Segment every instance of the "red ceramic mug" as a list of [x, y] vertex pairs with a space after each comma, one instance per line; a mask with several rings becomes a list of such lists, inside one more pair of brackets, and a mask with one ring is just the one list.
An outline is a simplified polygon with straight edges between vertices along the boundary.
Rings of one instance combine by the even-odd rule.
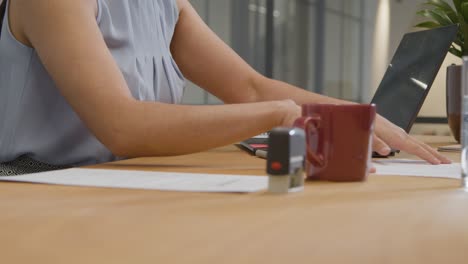
[[372, 143], [372, 138], [376, 113], [376, 109], [375, 105], [358, 104], [348, 105], [316, 104], [306, 104], [302, 106], [302, 117], [296, 120], [294, 126], [304, 129], [306, 133], [307, 148], [306, 171], [307, 180], [346, 181], [362, 181], [366, 179], [371, 165]]

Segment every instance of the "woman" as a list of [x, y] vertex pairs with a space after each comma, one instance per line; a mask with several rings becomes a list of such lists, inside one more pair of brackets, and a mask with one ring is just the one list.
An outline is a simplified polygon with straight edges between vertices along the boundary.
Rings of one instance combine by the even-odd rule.
[[[111, 161], [119, 157], [175, 155], [197, 152], [239, 141], [278, 126], [291, 126], [300, 113], [300, 103], [350, 103], [301, 90], [285, 83], [265, 78], [250, 67], [215, 35], [203, 22], [187, 0], [8, 0], [0, 44], [0, 161], [9, 174], [34, 171], [70, 165], [74, 166]], [[383, 155], [389, 153], [391, 147], [413, 153], [434, 164], [451, 162], [428, 146], [411, 137], [382, 117], [378, 117], [373, 149]], [[193, 106], [179, 105], [184, 83], [184, 76], [227, 103], [217, 106]]]

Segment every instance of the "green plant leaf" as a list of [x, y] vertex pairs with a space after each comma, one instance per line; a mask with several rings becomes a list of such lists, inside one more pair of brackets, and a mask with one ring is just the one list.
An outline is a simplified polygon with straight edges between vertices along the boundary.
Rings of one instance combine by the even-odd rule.
[[454, 44], [453, 45], [452, 43], [451, 48], [461, 51], [460, 47], [459, 47]]
[[424, 28], [428, 29], [437, 28], [441, 26], [441, 25], [436, 22], [432, 21], [425, 21], [427, 22], [423, 22], [416, 25], [414, 27]]
[[[454, 23], [453, 22], [451, 19], [442, 9], [438, 8], [434, 8], [432, 11], [438, 15], [445, 21], [446, 25], [450, 25]], [[442, 24], [441, 22], [440, 24]]]
[[465, 0], [453, 0], [453, 4], [454, 4], [455, 8], [459, 14], [460, 12], [461, 14], [461, 3]]
[[423, 4], [430, 5], [431, 5], [439, 7], [444, 10], [449, 11], [449, 10], [455, 12], [455, 11], [446, 1], [442, 0], [429, 0]]
[[430, 6], [432, 6], [438, 8], [444, 12], [450, 19], [454, 24], [458, 23], [458, 18], [456, 10], [453, 9], [452, 6], [445, 1], [441, 0], [430, 0], [426, 2], [423, 4]]
[[429, 18], [435, 21], [441, 25], [441, 26], [445, 26], [453, 24], [449, 18], [444, 14], [440, 12], [441, 11], [436, 9], [432, 10], [426, 9], [418, 12], [417, 13], [418, 15]]
[[462, 38], [458, 37], [457, 37], [454, 41], [453, 43], [461, 47], [462, 47], [464, 42]]
[[454, 40], [450, 49], [450, 53], [451, 53], [458, 57], [467, 56], [468, 54], [468, 0], [452, 0], [453, 5], [449, 4], [447, 0], [426, 0], [424, 4], [425, 8], [417, 12], [417, 15], [427, 18], [429, 20], [418, 24], [415, 27], [430, 29], [455, 24], [459, 25], [456, 39]]
[[454, 44], [455, 44], [460, 47], [462, 47], [464, 42], [457, 38], [454, 42]]
[[465, 22], [467, 22], [468, 20], [468, 2], [463, 2], [461, 5], [461, 13], [463, 17]]
[[464, 42], [464, 38], [465, 39], [463, 34], [460, 29], [460, 25], [459, 28], [459, 29], [457, 33], [457, 40], [459, 40], [463, 42]]
[[464, 56], [468, 55], [468, 24], [466, 23], [468, 20], [468, 1], [466, 0], [458, 0], [459, 4], [460, 4], [459, 8], [460, 10], [458, 15], [460, 20], [459, 27], [459, 32], [461, 33], [462, 37], [458, 37], [463, 44], [461, 47], [462, 55]]
[[449, 11], [451, 12], [446, 12], [446, 14], [449, 18], [453, 24], [458, 24], [459, 22], [459, 20], [456, 12], [455, 12]]
[[458, 49], [453, 46], [449, 49], [449, 52], [456, 56], [461, 58], [463, 54], [462, 55], [462, 51]]

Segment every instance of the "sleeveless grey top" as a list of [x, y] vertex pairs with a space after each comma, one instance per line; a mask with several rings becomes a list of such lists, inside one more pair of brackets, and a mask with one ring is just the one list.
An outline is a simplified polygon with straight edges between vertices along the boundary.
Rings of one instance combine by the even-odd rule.
[[[60, 93], [50, 76], [45, 70], [34, 49], [27, 47], [16, 40], [11, 33], [9, 25], [7, 12], [0, 37], [0, 163], [10, 161], [20, 156], [28, 156], [38, 161], [55, 165], [82, 165], [100, 163], [117, 159], [86, 127]], [[158, 101], [166, 103], [179, 103], [183, 93], [184, 79], [170, 53], [170, 44], [178, 18], [178, 10], [175, 0], [97, 0], [98, 6], [97, 22], [107, 45], [125, 78], [132, 95], [137, 99], [143, 101]]]

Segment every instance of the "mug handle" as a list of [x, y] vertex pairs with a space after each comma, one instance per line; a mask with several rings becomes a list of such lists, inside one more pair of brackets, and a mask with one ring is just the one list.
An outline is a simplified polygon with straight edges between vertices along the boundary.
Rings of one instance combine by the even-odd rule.
[[[326, 164], [324, 156], [322, 153], [315, 153], [308, 147], [313, 139], [318, 144], [320, 144], [318, 131], [321, 124], [321, 119], [319, 115], [313, 116], [301, 117], [295, 120], [294, 127], [300, 128], [304, 130], [306, 134], [306, 157], [309, 163], [315, 167], [320, 169], [325, 168]], [[317, 149], [320, 150], [320, 146], [317, 146]]]

